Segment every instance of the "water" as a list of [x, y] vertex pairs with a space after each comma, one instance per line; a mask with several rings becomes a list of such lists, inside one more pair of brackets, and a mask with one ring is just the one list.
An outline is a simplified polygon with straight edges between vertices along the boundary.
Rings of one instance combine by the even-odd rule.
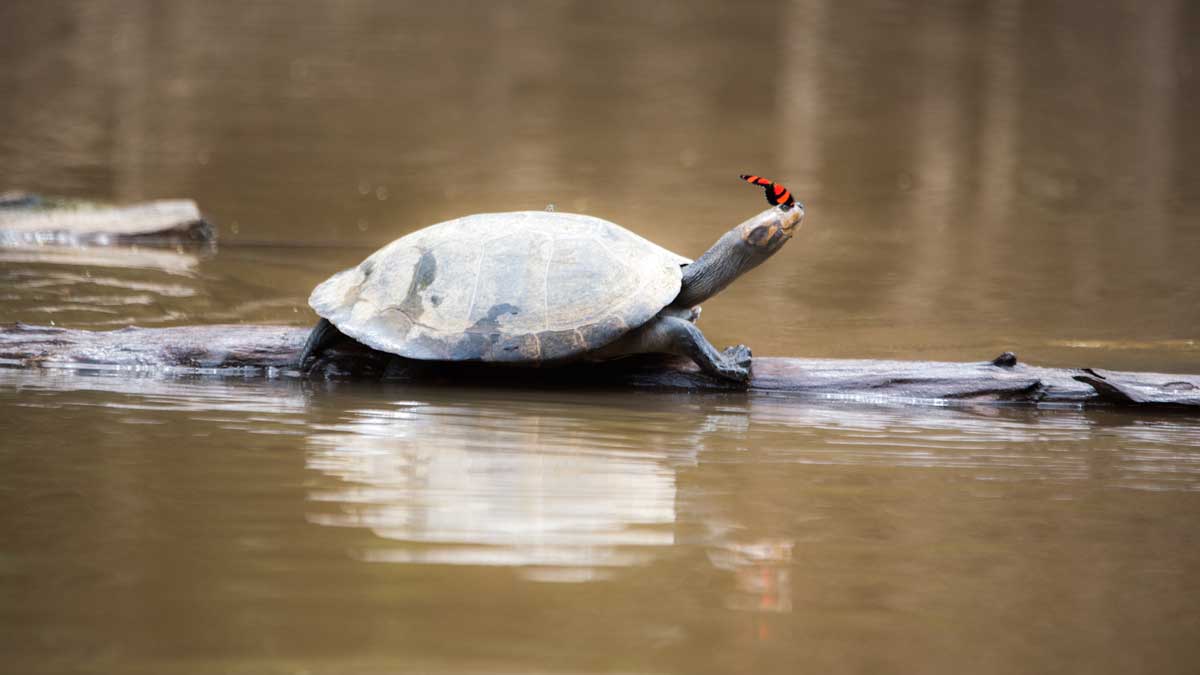
[[[779, 255], [706, 305], [701, 327], [717, 345], [746, 341], [757, 354], [983, 360], [1009, 348], [1037, 364], [1200, 373], [1200, 136], [1195, 7], [1182, 3], [836, 3], [819, 0], [756, 3], [383, 3], [2, 3], [0, 14], [0, 186], [122, 201], [193, 196], [221, 229], [219, 249], [0, 249], [0, 320], [100, 329], [204, 323], [311, 323], [306, 297], [313, 285], [402, 233], [469, 212], [547, 208], [601, 215], [691, 257], [761, 206], [761, 194], [736, 179], [747, 170], [780, 179], [809, 207], [804, 229]], [[391, 673], [1192, 672], [1200, 633], [1200, 417], [1077, 411], [819, 404], [767, 396], [535, 391], [0, 370], [0, 658], [11, 673]]]
[[9, 371], [0, 373], [0, 402], [14, 417], [3, 452], [5, 651], [14, 673], [78, 669], [108, 672], [788, 672], [801, 667], [859, 673], [903, 665], [927, 672], [1186, 671], [1194, 653], [1200, 548], [1194, 520], [1200, 501], [1199, 420], [1096, 413], [812, 406], [770, 397], [566, 394], [354, 385], [143, 379]]

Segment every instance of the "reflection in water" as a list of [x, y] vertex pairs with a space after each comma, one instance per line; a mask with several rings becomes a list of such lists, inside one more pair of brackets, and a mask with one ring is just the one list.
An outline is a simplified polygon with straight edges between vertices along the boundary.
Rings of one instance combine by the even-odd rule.
[[[306, 400], [299, 382], [252, 380], [246, 383], [230, 376], [209, 376], [165, 377], [158, 373], [126, 369], [99, 370], [85, 373], [86, 369], [5, 370], [0, 368], [0, 384], [12, 387], [23, 395], [8, 404], [15, 408], [78, 409], [91, 410], [104, 422], [127, 423], [132, 419], [141, 420], [137, 412], [160, 412], [205, 425], [214, 424], [221, 429], [271, 435], [293, 435], [303, 433], [304, 421], [296, 417], [305, 410]], [[69, 391], [70, 399], [66, 401], [52, 394]]]
[[384, 539], [403, 543], [398, 546], [373, 548], [360, 554], [366, 560], [388, 562], [507, 565], [541, 568], [526, 571], [529, 576], [554, 580], [595, 578], [601, 568], [646, 563], [653, 548], [673, 544], [675, 477], [662, 453], [628, 447], [588, 448], [571, 447], [580, 430], [532, 412], [501, 411], [461, 406], [400, 402], [386, 408], [352, 410], [348, 421], [309, 437], [312, 447], [307, 466], [347, 482], [345, 487], [313, 493], [312, 500], [341, 504], [339, 513], [315, 513], [309, 518], [318, 524], [366, 527]]
[[72, 325], [100, 328], [176, 320], [184, 317], [178, 308], [191, 299], [204, 295], [196, 278], [201, 256], [198, 252], [154, 247], [122, 247], [23, 246], [0, 248], [0, 306], [7, 310], [0, 319], [16, 319], [33, 324]]
[[[713, 566], [734, 573], [736, 589], [727, 604], [732, 608], [788, 612], [794, 539], [763, 533], [717, 502], [691, 479], [706, 463], [751, 462], [763, 466], [839, 466], [896, 471], [947, 471], [967, 482], [1019, 484], [1023, 482], [1102, 483], [1112, 488], [1200, 491], [1200, 434], [1194, 422], [1146, 421], [1067, 412], [1044, 413], [984, 408], [976, 412], [940, 409], [841, 407], [757, 396], [737, 402], [690, 402], [686, 419], [670, 424], [671, 411], [619, 410], [592, 420], [589, 411], [551, 405], [505, 404], [492, 398], [467, 401], [405, 400], [345, 411], [344, 419], [309, 436], [308, 467], [340, 480], [337, 487], [314, 490], [310, 523], [366, 529], [394, 544], [365, 547], [353, 555], [371, 562], [517, 566], [527, 578], [578, 581], [610, 577], [609, 568], [648, 564], [678, 541], [681, 530], [688, 545], [703, 545]], [[613, 414], [628, 415], [627, 424], [667, 425], [656, 435], [619, 437], [605, 430]], [[1115, 453], [1096, 449], [1100, 439], [1131, 451]]]
[[362, 252], [350, 248], [337, 253], [295, 248], [250, 248], [222, 250], [218, 256], [211, 249], [147, 247], [86, 247], [42, 246], [34, 247], [0, 247], [0, 321], [18, 320], [26, 323], [104, 329], [134, 325], [144, 326], [198, 323], [308, 323], [306, 281], [292, 288], [281, 280], [309, 279], [309, 267], [313, 285], [325, 270], [311, 262], [318, 258], [326, 263], [361, 258]]
[[176, 276], [192, 276], [199, 263], [200, 256], [196, 252], [183, 249], [175, 250], [167, 248], [114, 246], [106, 247], [85, 247], [46, 245], [0, 247], [0, 262], [9, 265], [17, 264], [60, 265], [88, 268], [95, 267], [140, 270], [154, 270]]
[[[807, 406], [799, 408], [783, 401], [756, 405], [754, 420], [787, 429], [792, 442], [806, 447], [801, 453], [790, 447], [766, 452], [771, 461], [818, 464], [940, 468], [963, 471], [974, 480], [992, 481], [1045, 480], [1103, 480], [1115, 487], [1167, 490], [1200, 490], [1200, 431], [1194, 421], [1142, 420], [1131, 414], [1072, 414], [1061, 411], [1009, 411], [983, 407], [970, 411], [925, 411], [917, 413], [903, 408], [849, 409]], [[1154, 447], [1145, 452], [1117, 453], [1096, 452], [1100, 438], [1131, 450], [1147, 443]], [[833, 431], [839, 437], [831, 443], [825, 437]]]
[[789, 612], [793, 610], [792, 603], [791, 570], [794, 541], [780, 538], [774, 538], [744, 544], [732, 543], [721, 546], [713, 546], [707, 554], [712, 566], [734, 574], [736, 592], [730, 594], [726, 604], [732, 609], [746, 611], [771, 612]]
[[[116, 374], [0, 370], [0, 404], [7, 412], [0, 462], [1, 593], [14, 598], [0, 640], [19, 672], [48, 672], [44, 656], [99, 659], [97, 671], [159, 671], [156, 654], [202, 654], [214, 659], [177, 672], [262, 671], [253, 654], [295, 654], [315, 672], [392, 672], [398, 663], [431, 662], [426, 672], [461, 672], [469, 661], [490, 672], [536, 672], [546, 660], [568, 666], [621, 653], [639, 673], [666, 657], [675, 672], [731, 672], [756, 659], [783, 665], [812, 659], [826, 671], [863, 672], [874, 661], [930, 663], [929, 672], [959, 672], [976, 654], [944, 654], [932, 644], [1001, 644], [996, 673], [1031, 662], [1059, 664], [1062, 650], [1087, 654], [1094, 673], [1119, 652], [1152, 662], [1195, 656], [1190, 608], [1198, 553], [1190, 537], [1200, 489], [1200, 420], [1096, 412], [843, 406], [769, 396], [583, 393], [250, 381], [213, 377], [139, 378]], [[1139, 638], [1114, 649], [1116, 628]], [[1046, 634], [1045, 623], [1071, 627]]]

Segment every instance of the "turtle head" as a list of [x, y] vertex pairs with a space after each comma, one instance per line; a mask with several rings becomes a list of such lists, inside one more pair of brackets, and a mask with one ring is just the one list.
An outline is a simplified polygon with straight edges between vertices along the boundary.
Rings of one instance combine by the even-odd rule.
[[805, 212], [802, 204], [797, 202], [789, 208], [771, 207], [748, 219], [729, 231], [698, 259], [684, 268], [681, 291], [672, 304], [686, 308], [693, 307], [722, 290], [738, 277], [756, 267], [778, 251], [793, 235], [803, 220]]
[[735, 230], [745, 244], [752, 248], [754, 253], [766, 257], [772, 255], [790, 239], [803, 220], [805, 212], [802, 203], [797, 202], [789, 208], [777, 207], [768, 208], [740, 224]]

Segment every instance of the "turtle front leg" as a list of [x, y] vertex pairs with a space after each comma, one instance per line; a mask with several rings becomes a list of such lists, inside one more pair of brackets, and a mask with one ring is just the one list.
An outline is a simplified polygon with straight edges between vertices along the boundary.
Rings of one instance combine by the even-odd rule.
[[685, 356], [691, 359], [706, 373], [712, 376], [745, 384], [750, 379], [751, 350], [743, 345], [738, 345], [719, 352], [695, 325], [686, 319], [668, 315], [660, 315], [614, 346], [620, 353], [610, 353], [605, 356], [641, 353], [667, 353]]

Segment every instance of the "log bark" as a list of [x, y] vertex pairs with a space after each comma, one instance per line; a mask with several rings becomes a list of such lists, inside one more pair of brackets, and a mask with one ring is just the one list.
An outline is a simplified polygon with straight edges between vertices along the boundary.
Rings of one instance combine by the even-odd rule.
[[215, 229], [202, 216], [195, 202], [187, 199], [154, 201], [124, 206], [120, 206], [54, 197], [42, 197], [31, 193], [0, 193], [0, 245], [13, 246], [40, 244], [81, 245], [145, 244], [199, 244], [211, 242], [215, 237]]
[[[1020, 363], [1010, 352], [993, 360], [975, 363], [756, 357], [749, 392], [810, 396], [858, 401], [904, 401], [937, 405], [952, 401], [1134, 407], [1151, 406], [1200, 411], [1200, 376], [1036, 367]], [[24, 368], [125, 369], [173, 375], [178, 374], [301, 376], [295, 367], [309, 329], [298, 327], [259, 325], [215, 325], [94, 331], [11, 324], [0, 327], [0, 366]], [[419, 383], [588, 388], [626, 388], [726, 392], [740, 389], [702, 374], [688, 361], [676, 358], [647, 356], [605, 363], [534, 369], [410, 361], [354, 344], [329, 351], [306, 378], [381, 378]]]

